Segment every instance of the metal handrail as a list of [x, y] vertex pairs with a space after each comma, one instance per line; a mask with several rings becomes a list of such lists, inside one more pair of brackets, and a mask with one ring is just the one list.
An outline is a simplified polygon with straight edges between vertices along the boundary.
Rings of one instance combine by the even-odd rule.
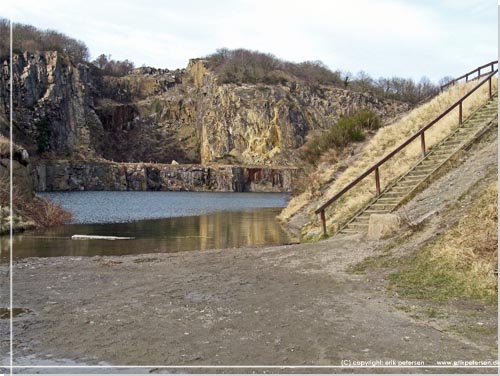
[[[471, 80], [479, 79], [484, 76], [489, 74], [494, 71], [494, 66], [497, 65], [498, 67], [498, 60], [488, 63], [483, 65], [461, 76], [456, 78], [440, 87], [442, 93], [442, 91], [443, 91], [450, 86], [454, 85], [459, 81], [465, 78], [465, 82], [469, 82], [469, 76], [473, 76]], [[491, 68], [490, 72], [483, 74], [481, 74], [481, 70], [487, 67], [491, 67]], [[477, 71], [477, 76], [476, 74]]]
[[359, 176], [317, 209], [315, 210], [315, 214], [320, 214], [323, 228], [323, 232], [325, 236], [327, 235], [325, 213], [325, 209], [360, 182], [362, 180], [374, 171], [375, 177], [376, 196], [379, 196], [381, 192], [380, 183], [379, 167], [381, 166], [413, 141], [420, 136], [421, 140], [422, 155], [425, 157], [427, 153], [425, 143], [425, 132], [445, 116], [457, 107], [459, 108], [459, 126], [463, 123], [462, 110], [462, 103], [467, 98], [484, 84], [488, 81], [489, 87], [489, 98], [492, 99], [492, 87], [491, 78], [498, 72], [498, 68], [492, 72], [483, 80], [442, 113], [410, 137], [399, 146], [376, 163]]

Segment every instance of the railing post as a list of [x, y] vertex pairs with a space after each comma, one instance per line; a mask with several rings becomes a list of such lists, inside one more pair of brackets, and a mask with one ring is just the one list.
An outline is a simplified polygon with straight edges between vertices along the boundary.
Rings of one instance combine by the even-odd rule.
[[491, 72], [495, 71], [494, 70], [494, 63], [492, 63], [491, 66]]
[[478, 80], [480, 78], [481, 70], [481, 68], [478, 68]]
[[467, 83], [469, 79], [468, 76], [470, 75], [466, 74], [466, 83]]
[[326, 223], [325, 215], [325, 211], [323, 210], [320, 211], [320, 216], [322, 223], [323, 234], [326, 238], [327, 234]]
[[375, 177], [376, 191], [376, 195], [379, 196], [380, 194], [380, 179], [378, 166], [375, 170]]
[[462, 124], [462, 101], [460, 101], [459, 104], [459, 126], [463, 125]]
[[424, 134], [426, 133], [422, 132], [421, 135], [421, 143], [422, 155], [424, 159], [426, 155], [425, 135]]

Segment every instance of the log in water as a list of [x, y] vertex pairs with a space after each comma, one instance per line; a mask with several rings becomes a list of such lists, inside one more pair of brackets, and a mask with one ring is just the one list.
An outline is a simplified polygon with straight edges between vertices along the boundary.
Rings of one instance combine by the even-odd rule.
[[109, 236], [89, 235], [80, 235], [76, 234], [71, 237], [71, 239], [76, 240], [129, 240], [136, 239], [133, 237], [127, 237]]

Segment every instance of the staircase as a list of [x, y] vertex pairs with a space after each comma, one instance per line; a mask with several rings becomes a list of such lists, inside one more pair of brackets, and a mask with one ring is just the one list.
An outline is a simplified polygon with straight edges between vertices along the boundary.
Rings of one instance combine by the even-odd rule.
[[466, 148], [491, 127], [498, 122], [498, 94], [496, 94], [488, 102], [474, 113], [446, 138], [436, 145], [413, 167], [409, 171], [392, 183], [365, 207], [357, 213], [345, 224], [341, 227], [337, 233], [348, 234], [353, 234], [367, 231], [371, 214], [377, 214], [390, 213], [414, 195], [426, 183], [436, 174], [438, 170], [455, 156], [457, 152]]

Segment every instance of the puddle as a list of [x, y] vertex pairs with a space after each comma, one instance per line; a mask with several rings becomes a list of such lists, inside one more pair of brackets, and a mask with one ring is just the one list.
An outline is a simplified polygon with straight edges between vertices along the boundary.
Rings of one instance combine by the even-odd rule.
[[[32, 311], [26, 308], [13, 308], [12, 311], [12, 316], [15, 317], [22, 314], [31, 312]], [[0, 319], [9, 319], [10, 317], [10, 310], [11, 309], [2, 307], [1, 309], [0, 307]]]

